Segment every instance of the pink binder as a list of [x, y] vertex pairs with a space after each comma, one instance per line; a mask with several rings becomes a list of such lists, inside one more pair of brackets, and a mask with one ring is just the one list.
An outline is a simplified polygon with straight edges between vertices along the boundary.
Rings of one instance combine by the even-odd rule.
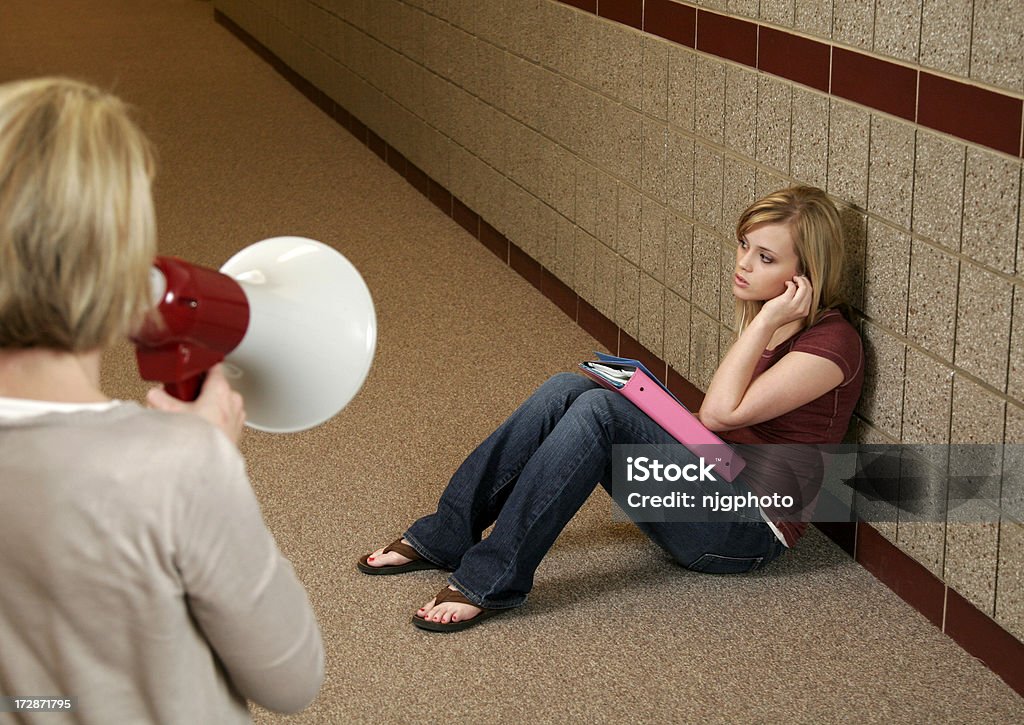
[[586, 375], [604, 387], [622, 394], [679, 442], [697, 456], [714, 465], [714, 473], [731, 482], [736, 478], [746, 465], [744, 460], [726, 443], [713, 432], [708, 429], [638, 361], [598, 353], [599, 364], [614, 368], [635, 370], [625, 383], [611, 380], [595, 370], [586, 363], [581, 363], [580, 368]]

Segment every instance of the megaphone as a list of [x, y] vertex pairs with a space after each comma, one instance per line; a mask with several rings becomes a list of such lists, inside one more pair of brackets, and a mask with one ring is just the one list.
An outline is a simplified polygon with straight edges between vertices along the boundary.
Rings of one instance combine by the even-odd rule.
[[262, 240], [236, 253], [217, 271], [197, 266], [174, 257], [157, 257], [151, 273], [155, 310], [134, 339], [138, 366], [142, 379], [164, 383], [167, 392], [181, 400], [195, 400], [207, 370], [222, 360], [232, 387], [244, 396], [249, 427], [268, 432], [295, 432], [316, 426], [338, 413], [359, 391], [370, 369], [376, 346], [376, 317], [371, 295], [361, 275], [343, 255], [323, 243], [302, 237], [286, 236]]

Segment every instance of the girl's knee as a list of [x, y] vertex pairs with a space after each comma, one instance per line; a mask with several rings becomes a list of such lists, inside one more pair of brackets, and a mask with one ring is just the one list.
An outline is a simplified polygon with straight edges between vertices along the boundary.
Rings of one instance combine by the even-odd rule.
[[600, 387], [595, 384], [576, 398], [571, 409], [577, 413], [593, 414], [600, 412], [610, 412], [621, 397], [618, 393]]
[[542, 385], [541, 389], [547, 391], [560, 392], [558, 393], [580, 395], [596, 387], [596, 383], [579, 374], [568, 372], [556, 373], [551, 377]]
[[[570, 414], [596, 422], [610, 432], [614, 430], [631, 431], [645, 430], [649, 427], [658, 429], [657, 425], [644, 414], [629, 400], [619, 393], [595, 385], [592, 389], [588, 390], [577, 397], [569, 410]], [[642, 440], [647, 438], [641, 435]]]

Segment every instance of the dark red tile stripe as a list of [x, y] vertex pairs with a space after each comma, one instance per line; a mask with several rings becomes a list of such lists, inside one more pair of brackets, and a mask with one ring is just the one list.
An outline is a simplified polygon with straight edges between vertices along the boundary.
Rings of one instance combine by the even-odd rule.
[[480, 216], [456, 197], [453, 196], [453, 219], [461, 226], [465, 229], [475, 238], [479, 239]]
[[780, 76], [825, 92], [829, 91], [830, 65], [831, 49], [829, 45], [762, 26], [759, 31], [757, 64], [759, 69]]
[[815, 525], [820, 531], [844, 551], [852, 558], [856, 557], [856, 522], [816, 522]]
[[666, 384], [670, 391], [692, 412], [699, 411], [701, 405], [705, 394], [701, 391], [689, 381], [669, 366], [667, 374]]
[[383, 160], [386, 160], [386, 151], [387, 145], [385, 141], [373, 131], [369, 131], [368, 136], [368, 146], [375, 154]]
[[542, 265], [519, 247], [513, 243], [509, 242], [509, 266], [538, 290], [542, 290], [543, 273], [543, 269]]
[[1003, 629], [954, 590], [948, 589], [947, 596], [945, 630], [948, 635], [970, 654], [980, 659], [1019, 694], [1024, 695], [1024, 644]]
[[643, 22], [644, 6], [643, 0], [597, 0], [597, 15], [638, 29], [642, 29]]
[[915, 120], [917, 73], [914, 69], [833, 46], [832, 55], [832, 75], [831, 92], [844, 98], [911, 121]]
[[582, 298], [578, 302], [578, 314], [577, 321], [579, 325], [609, 351], [613, 354], [617, 354], [618, 348], [619, 329], [615, 324]]
[[705, 11], [700, 9], [697, 14], [696, 49], [752, 67], [756, 67], [758, 47], [758, 26], [754, 23]]
[[858, 524], [856, 543], [856, 561], [922, 614], [937, 627], [942, 627], [945, 584], [914, 559], [904, 553], [869, 525], [862, 522]]
[[480, 233], [479, 238], [481, 242], [486, 247], [507, 264], [509, 259], [509, 243], [506, 237], [500, 233], [488, 223], [481, 218], [479, 223], [480, 227]]
[[335, 104], [335, 111], [334, 120], [348, 130], [350, 128], [352, 116], [348, 111], [338, 104]]
[[660, 381], [665, 381], [667, 366], [666, 362], [649, 351], [639, 341], [625, 333], [621, 331], [619, 343], [619, 356], [638, 360], [646, 366]]
[[547, 297], [573, 321], [577, 321], [579, 299], [576, 292], [545, 268], [543, 272], [541, 291]]
[[388, 145], [386, 149], [386, 161], [391, 168], [404, 178], [406, 175], [406, 171], [408, 162], [406, 158], [399, 152], [395, 148]]
[[360, 121], [355, 116], [351, 116], [351, 120], [349, 130], [354, 136], [364, 144], [368, 144], [368, 136], [369, 130], [367, 126]]
[[[1021, 128], [1023, 103], [1019, 98], [933, 75], [902, 65], [744, 20], [702, 10], [671, 0], [647, 0], [640, 9], [638, 0], [559, 0], [565, 4], [638, 28], [638, 13], [644, 31], [688, 47], [692, 47], [855, 102], [1006, 153], [1024, 157]], [[918, 76], [921, 88], [918, 101]]]
[[696, 9], [692, 7], [667, 0], [646, 0], [644, 11], [644, 31], [691, 48], [695, 48], [696, 38]]
[[1021, 141], [1022, 101], [984, 89], [937, 76], [921, 71], [920, 76], [918, 123], [949, 134], [1015, 155], [1021, 154]]
[[453, 195], [441, 184], [431, 179], [429, 183], [429, 189], [428, 198], [442, 211], [449, 216], [452, 216], [453, 202]]
[[424, 196], [429, 196], [430, 190], [430, 179], [428, 175], [413, 164], [407, 164], [405, 178], [412, 186]]

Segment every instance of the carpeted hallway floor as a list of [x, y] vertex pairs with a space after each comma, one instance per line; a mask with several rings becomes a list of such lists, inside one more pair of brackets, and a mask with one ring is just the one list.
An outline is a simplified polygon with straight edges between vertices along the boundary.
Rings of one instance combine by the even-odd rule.
[[[380, 334], [376, 363], [359, 397], [336, 418], [313, 431], [281, 437], [247, 431], [242, 446], [269, 525], [309, 590], [325, 636], [329, 671], [320, 697], [296, 722], [338, 723], [499, 722], [1024, 722], [1024, 700], [815, 531], [795, 551], [762, 573], [726, 579], [681, 571], [630, 525], [612, 524], [608, 501], [598, 493], [571, 524], [540, 571], [528, 606], [461, 635], [431, 635], [412, 629], [408, 617], [443, 584], [437, 572], [371, 579], [354, 570], [356, 557], [389, 540], [428, 509], [464, 455], [548, 375], [573, 368], [597, 343], [313, 105], [213, 19], [211, 4], [197, 0], [4, 0], [0, 5], [0, 81], [40, 74], [69, 74], [114, 90], [137, 107], [162, 157], [156, 193], [162, 252], [217, 267], [239, 248], [266, 237], [287, 234], [310, 236], [337, 247], [361, 270], [376, 299]], [[136, 398], [144, 392], [127, 345], [109, 357], [105, 385], [114, 396]], [[257, 723], [284, 719], [256, 709]]]

